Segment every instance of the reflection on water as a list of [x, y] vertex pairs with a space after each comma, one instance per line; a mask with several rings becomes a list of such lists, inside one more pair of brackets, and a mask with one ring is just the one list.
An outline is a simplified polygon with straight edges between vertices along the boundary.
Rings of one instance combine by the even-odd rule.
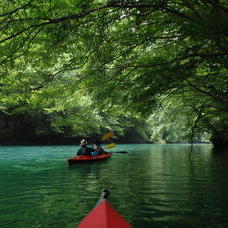
[[0, 227], [60, 227], [74, 227], [91, 209], [95, 205], [100, 193], [100, 189], [107, 188], [111, 190], [110, 200], [113, 205], [135, 228], [154, 227], [228, 227], [228, 177], [228, 153], [220, 153], [214, 152], [211, 145], [195, 145], [190, 161], [189, 159], [190, 145], [142, 145], [119, 145], [113, 151], [123, 150], [129, 152], [125, 154], [113, 154], [112, 158], [108, 160], [90, 164], [84, 164], [67, 167], [66, 158], [75, 155], [75, 147], [69, 146], [23, 147], [0, 147]]

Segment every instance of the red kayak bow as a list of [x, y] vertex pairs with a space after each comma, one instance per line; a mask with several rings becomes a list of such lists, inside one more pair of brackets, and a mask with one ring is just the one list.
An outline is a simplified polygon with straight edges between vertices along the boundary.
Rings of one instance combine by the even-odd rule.
[[131, 224], [130, 226], [127, 221], [114, 209], [106, 199], [109, 194], [109, 190], [102, 190], [102, 192], [101, 197], [96, 206], [81, 222], [78, 227], [79, 228], [131, 228]]
[[72, 158], [70, 158], [67, 160], [69, 165], [73, 164], [84, 163], [91, 162], [95, 162], [97, 161], [106, 159], [112, 156], [112, 153], [106, 153], [99, 155], [95, 156], [87, 155], [80, 155], [76, 157]]

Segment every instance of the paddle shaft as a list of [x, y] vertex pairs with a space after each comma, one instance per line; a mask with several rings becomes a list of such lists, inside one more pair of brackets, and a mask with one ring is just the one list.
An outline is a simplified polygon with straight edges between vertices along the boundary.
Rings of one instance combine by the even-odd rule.
[[129, 153], [126, 151], [118, 151], [116, 152], [110, 152], [113, 153]]

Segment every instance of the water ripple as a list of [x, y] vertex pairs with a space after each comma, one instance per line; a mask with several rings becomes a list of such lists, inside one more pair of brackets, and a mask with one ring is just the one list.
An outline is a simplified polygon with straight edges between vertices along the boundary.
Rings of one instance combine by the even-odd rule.
[[113, 205], [135, 228], [156, 227], [208, 227], [217, 225], [221, 227], [228, 226], [228, 191], [227, 187], [228, 181], [228, 156], [221, 157], [213, 154], [211, 145], [195, 145], [192, 158], [188, 159], [189, 145], [118, 145], [113, 151], [121, 150], [128, 151], [128, 154], [113, 154], [111, 159], [99, 163], [78, 165], [70, 167], [67, 166], [66, 159], [75, 155], [76, 147], [70, 146], [24, 147], [0, 147], [0, 227], [8, 228], [17, 227], [60, 227], [74, 228], [96, 203], [101, 188], [109, 188], [112, 192], [110, 199]]

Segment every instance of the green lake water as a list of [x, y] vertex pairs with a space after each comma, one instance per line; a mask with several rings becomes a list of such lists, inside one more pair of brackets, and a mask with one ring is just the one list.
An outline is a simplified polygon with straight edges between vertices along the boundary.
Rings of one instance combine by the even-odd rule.
[[170, 145], [151, 145], [139, 144], [135, 145], [119, 145], [111, 151], [128, 150], [128, 154], [115, 154], [108, 160], [95, 163], [75, 165], [69, 168], [65, 159], [74, 156], [77, 146], [36, 146], [0, 147], [0, 228], [15, 228], [19, 227], [26, 228], [39, 227], [74, 228], [88, 212], [93, 208], [97, 201], [102, 188], [107, 188], [111, 190], [110, 202], [129, 222], [135, 228], [166, 227], [228, 227], [228, 153], [215, 153], [211, 145], [207, 144], [201, 145], [195, 145], [190, 161], [188, 157], [190, 146], [185, 144], [181, 145], [174, 144]]

